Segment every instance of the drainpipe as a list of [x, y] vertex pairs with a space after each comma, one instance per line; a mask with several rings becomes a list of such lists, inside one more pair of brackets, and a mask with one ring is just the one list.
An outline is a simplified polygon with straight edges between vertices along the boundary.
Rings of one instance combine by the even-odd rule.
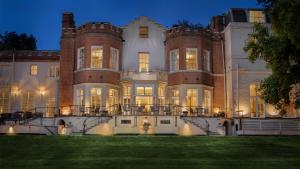
[[227, 117], [227, 111], [228, 113], [227, 106], [227, 80], [226, 65], [225, 51], [224, 44], [224, 39], [225, 38], [221, 37], [221, 45], [222, 49], [221, 49], [222, 51], [223, 63], [224, 79], [224, 88], [225, 104], [225, 117]]
[[[237, 64], [237, 97], [236, 95], [237, 103], [237, 111], [239, 112], [240, 111], [239, 102], [239, 64]], [[239, 114], [238, 115], [239, 117]]]

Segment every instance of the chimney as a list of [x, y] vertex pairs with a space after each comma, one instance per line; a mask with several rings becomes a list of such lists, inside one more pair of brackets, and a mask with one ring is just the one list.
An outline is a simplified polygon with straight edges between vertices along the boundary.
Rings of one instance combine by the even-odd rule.
[[71, 28], [75, 28], [75, 25], [73, 13], [69, 12], [65, 12], [64, 14], [63, 12], [62, 21], [62, 29]]
[[215, 16], [213, 17], [212, 17], [211, 21], [210, 28], [212, 31], [213, 32], [219, 32], [223, 31], [225, 25], [224, 20], [224, 16]]

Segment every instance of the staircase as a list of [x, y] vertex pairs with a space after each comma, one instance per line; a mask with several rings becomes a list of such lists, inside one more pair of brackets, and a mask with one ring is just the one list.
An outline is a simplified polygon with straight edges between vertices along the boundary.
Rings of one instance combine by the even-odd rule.
[[109, 121], [112, 117], [100, 117], [92, 118], [86, 117], [86, 118], [83, 122], [83, 126], [84, 126], [82, 130], [79, 130], [83, 133], [86, 133], [93, 128], [101, 124], [101, 123], [105, 123]]
[[182, 120], [186, 122], [188, 122], [198, 127], [204, 131], [205, 131], [207, 135], [214, 136], [219, 136], [224, 135], [224, 130], [219, 125], [219, 119], [217, 118], [212, 118], [194, 117], [181, 117]]

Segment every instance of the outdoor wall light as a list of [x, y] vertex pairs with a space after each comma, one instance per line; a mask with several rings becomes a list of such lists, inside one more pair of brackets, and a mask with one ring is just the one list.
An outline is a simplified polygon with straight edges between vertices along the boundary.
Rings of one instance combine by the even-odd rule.
[[13, 86], [11, 91], [12, 95], [17, 96], [19, 94], [19, 90], [17, 86]]
[[62, 115], [69, 115], [71, 112], [70, 107], [63, 107], [62, 110]]
[[39, 92], [41, 96], [44, 96], [45, 94], [45, 88], [44, 87], [40, 87], [40, 88]]

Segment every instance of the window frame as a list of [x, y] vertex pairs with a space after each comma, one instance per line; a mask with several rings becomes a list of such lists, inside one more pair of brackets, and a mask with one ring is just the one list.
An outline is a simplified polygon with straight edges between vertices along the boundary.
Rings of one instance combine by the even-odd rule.
[[84, 60], [85, 54], [85, 50], [84, 49], [86, 48], [82, 47], [79, 47], [77, 50], [77, 65], [76, 66], [77, 70], [83, 69], [84, 67], [84, 62], [85, 58]]
[[149, 27], [147, 26], [140, 26], [139, 29], [139, 37], [142, 38], [149, 38]]
[[[198, 70], [198, 48], [186, 48], [185, 57], [185, 62], [186, 70]], [[193, 68], [188, 68], [188, 62], [186, 61], [190, 60], [192, 60], [187, 58], [188, 51], [192, 50], [195, 50], [196, 55], [195, 58], [195, 67]]]
[[[109, 68], [117, 71], [119, 70], [119, 49], [111, 47], [110, 50], [110, 57], [109, 64]], [[114, 55], [114, 52], [116, 52], [116, 55]]]
[[[250, 10], [249, 13], [249, 22], [252, 23], [266, 23], [266, 15], [264, 11], [256, 10]], [[262, 16], [259, 16], [260, 15]]]
[[[169, 64], [170, 64], [169, 66], [170, 72], [174, 72], [179, 71], [179, 49], [172, 49], [174, 50], [170, 50], [169, 55], [169, 60], [170, 58]], [[173, 58], [174, 56], [176, 57], [175, 60]], [[176, 55], [172, 55], [175, 53]], [[175, 63], [172, 62], [175, 61]]]
[[211, 72], [211, 52], [208, 50], [204, 50], [203, 61], [203, 70], [207, 72]]
[[[139, 72], [149, 72], [150, 63], [149, 63], [150, 61], [149, 60], [150, 56], [149, 52], [139, 52], [138, 55], [138, 64]], [[144, 60], [146, 60], [145, 62], [141, 62], [141, 57], [143, 54], [146, 56], [148, 57]], [[144, 65], [146, 70], [143, 70], [142, 64], [143, 65]]]
[[[92, 47], [91, 45], [90, 60], [90, 68], [98, 69], [102, 69], [103, 68], [104, 58], [104, 47], [101, 45], [93, 45]], [[93, 50], [97, 50], [95, 49], [100, 49], [100, 50], [99, 58], [97, 55], [93, 55]], [[96, 60], [97, 59], [98, 59], [99, 65], [97, 65]]]
[[31, 64], [30, 67], [30, 75], [33, 76], [37, 76], [38, 74], [38, 65], [36, 64]]

